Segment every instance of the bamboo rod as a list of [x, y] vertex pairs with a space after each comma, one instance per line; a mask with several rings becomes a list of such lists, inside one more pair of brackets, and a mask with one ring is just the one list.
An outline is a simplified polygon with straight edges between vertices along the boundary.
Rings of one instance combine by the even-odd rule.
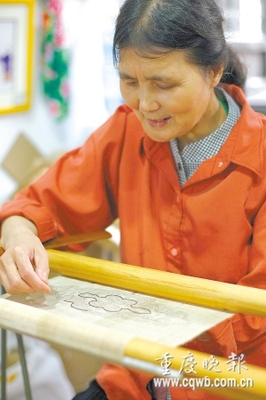
[[77, 350], [82, 351], [102, 357], [104, 356], [108, 359], [113, 362], [121, 363], [123, 356], [123, 350], [129, 339], [129, 335], [117, 331], [110, 328], [102, 328], [101, 326], [84, 321], [75, 318], [23, 304], [4, 298], [0, 298], [0, 327], [14, 332], [31, 336], [39, 339], [58, 344]]
[[[155, 270], [102, 260], [95, 259], [70, 253], [61, 252], [56, 250], [48, 250], [50, 265], [52, 270], [61, 274], [90, 281], [170, 299], [233, 312], [242, 312], [266, 317], [266, 297], [263, 290], [222, 283], [198, 278], [183, 276]], [[174, 348], [138, 338], [130, 338], [125, 334], [121, 334], [115, 331], [78, 321], [74, 323], [66, 323], [65, 317], [57, 314], [47, 316], [46, 311], [0, 299], [0, 326], [20, 333], [29, 335], [103, 357], [108, 360], [130, 367], [127, 360], [132, 359], [142, 361], [147, 365], [153, 366], [150, 373], [154, 373], [155, 360], [167, 352], [173, 356], [171, 367], [176, 371], [180, 370], [183, 357], [188, 354], [188, 349], [181, 348]], [[239, 399], [265, 399], [265, 369], [249, 366], [247, 373], [241, 375], [240, 379], [246, 377], [254, 380], [255, 384], [254, 388], [236, 389], [229, 388], [222, 390], [201, 388], [201, 389], [217, 392], [221, 397]], [[208, 376], [211, 380], [215, 378], [213, 370], [208, 371], [200, 366], [209, 355], [193, 351], [193, 355], [198, 362], [197, 377]], [[236, 376], [228, 371], [223, 371], [222, 379], [236, 379]], [[229, 360], [216, 357], [219, 362], [224, 362]], [[27, 316], [21, 320], [21, 315]]]
[[106, 285], [147, 294], [154, 296], [220, 310], [236, 313], [243, 313], [262, 317], [266, 317], [266, 292], [265, 290], [213, 281], [201, 278], [187, 276], [146, 268], [129, 265], [111, 261], [102, 260], [70, 253], [62, 252], [55, 250], [48, 250], [50, 266], [53, 271], [66, 276], [77, 278]]
[[[140, 368], [154, 376], [154, 368], [160, 366], [159, 358], [168, 353], [173, 356], [171, 370], [178, 372], [182, 369], [182, 360], [187, 355], [189, 350], [181, 347], [176, 348], [147, 340], [132, 337], [131, 333], [121, 333], [116, 330], [80, 320], [64, 315], [23, 304], [4, 298], [0, 298], [0, 326], [4, 329], [31, 336], [43, 340], [97, 356], [102, 357], [106, 360], [123, 365], [128, 368], [132, 368], [128, 360], [133, 359], [145, 362], [145, 368], [139, 363]], [[214, 388], [202, 388], [202, 389], [216, 392], [223, 397], [228, 398], [249, 400], [264, 399], [266, 387], [265, 380], [265, 369], [249, 365], [247, 371], [243, 370], [239, 376], [233, 371], [222, 371], [221, 378], [240, 382], [240, 379], [254, 379], [254, 388], [236, 389], [226, 388], [218, 390]], [[197, 378], [202, 378], [207, 376], [212, 380], [217, 378], [217, 372], [203, 368], [204, 360], [208, 359], [210, 355], [198, 352], [192, 351], [193, 356], [197, 364]], [[214, 357], [221, 365], [229, 360], [219, 357]], [[191, 375], [183, 370], [184, 377], [191, 378]], [[161, 368], [161, 377], [164, 372]]]
[[[235, 371], [230, 370], [225, 363], [229, 360], [221, 357], [214, 357], [219, 363], [217, 368], [221, 368], [221, 373], [216, 372], [215, 369], [209, 369], [204, 368], [205, 361], [211, 356], [191, 349], [191, 353], [196, 363], [195, 370], [196, 374], [191, 373], [181, 366], [185, 357], [187, 357], [190, 350], [182, 347], [174, 348], [164, 345], [158, 343], [154, 343], [145, 339], [133, 338], [127, 344], [124, 351], [125, 357], [141, 360], [150, 363], [168, 353], [172, 356], [170, 370], [182, 372], [184, 378], [193, 379], [207, 378], [205, 388], [203, 384], [201, 388], [207, 392], [211, 392], [223, 397], [236, 400], [241, 399], [246, 400], [265, 399], [266, 385], [264, 368], [247, 365], [248, 370], [242, 369], [239, 374]], [[216, 387], [218, 380], [226, 387]], [[248, 384], [253, 382], [253, 386]], [[242, 387], [245, 382], [246, 387]], [[226, 371], [223, 367], [227, 367]], [[195, 383], [195, 381], [190, 383]]]
[[[109, 239], [112, 235], [107, 231], [103, 230], [101, 231], [72, 235], [61, 237], [55, 238], [48, 241], [44, 243], [44, 247], [47, 249], [58, 248], [63, 247], [74, 244], [78, 244], [90, 242], [97, 240]], [[0, 256], [4, 253], [4, 249], [0, 246]]]
[[59, 238], [55, 238], [51, 240], [44, 243], [45, 248], [47, 249], [63, 247], [68, 245], [75, 244], [90, 242], [97, 240], [107, 239], [111, 237], [111, 235], [108, 231], [102, 230], [104, 231], [100, 231], [89, 233], [80, 234], [61, 237]]

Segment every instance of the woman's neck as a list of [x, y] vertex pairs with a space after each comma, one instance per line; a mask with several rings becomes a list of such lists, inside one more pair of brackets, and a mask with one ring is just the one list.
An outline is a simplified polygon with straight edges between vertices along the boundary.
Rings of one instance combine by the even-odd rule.
[[227, 117], [227, 113], [225, 109], [214, 93], [215, 98], [213, 100], [213, 105], [211, 108], [212, 111], [206, 114], [206, 121], [204, 124], [204, 129], [200, 130], [195, 133], [193, 131], [186, 134], [182, 136], [177, 139], [180, 153], [182, 153], [185, 146], [189, 144], [200, 140], [208, 136], [214, 132], [223, 124]]

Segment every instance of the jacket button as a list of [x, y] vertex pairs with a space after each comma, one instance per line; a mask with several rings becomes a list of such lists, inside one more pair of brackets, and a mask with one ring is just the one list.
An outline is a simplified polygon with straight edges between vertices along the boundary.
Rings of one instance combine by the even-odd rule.
[[171, 251], [172, 256], [176, 256], [178, 253], [178, 249], [174, 248], [172, 248]]

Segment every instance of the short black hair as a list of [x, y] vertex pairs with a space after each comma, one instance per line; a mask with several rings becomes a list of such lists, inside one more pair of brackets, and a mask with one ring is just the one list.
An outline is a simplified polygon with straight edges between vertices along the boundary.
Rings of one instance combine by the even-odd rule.
[[226, 41], [223, 28], [224, 19], [220, 9], [214, 0], [126, 0], [120, 10], [116, 23], [113, 45], [113, 55], [115, 66], [119, 61], [120, 50], [131, 47], [140, 55], [144, 56], [149, 53], [161, 55], [171, 51], [179, 49], [186, 50], [188, 60], [202, 68], [223, 66], [224, 72], [220, 82], [229, 83], [234, 83], [239, 86], [244, 87], [246, 76], [246, 70], [235, 51], [229, 47]]

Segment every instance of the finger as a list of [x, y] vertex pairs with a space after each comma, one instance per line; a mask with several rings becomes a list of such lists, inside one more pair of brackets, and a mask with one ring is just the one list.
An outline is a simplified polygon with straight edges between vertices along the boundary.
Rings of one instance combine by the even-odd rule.
[[[47, 283], [48, 281], [47, 277], [47, 282], [43, 281], [38, 275], [35, 271], [35, 259], [28, 256], [28, 254], [23, 251], [17, 250], [14, 257], [14, 263], [18, 271], [18, 273], [21, 278], [28, 286], [31, 290], [36, 291], [42, 291], [48, 293], [51, 291]], [[33, 259], [33, 262], [30, 260]]]
[[49, 265], [49, 260], [47, 252], [42, 248], [40, 252], [35, 250], [34, 259], [32, 263], [34, 265], [35, 271], [35, 272], [40, 279], [46, 284], [48, 283], [49, 274], [50, 270]]
[[11, 294], [20, 293], [30, 293], [34, 292], [34, 289], [29, 286], [21, 277], [15, 264], [9, 264], [8, 271], [8, 275], [6, 272], [2, 261], [1, 266], [0, 273], [0, 277], [1, 283], [5, 289], [6, 292]]

